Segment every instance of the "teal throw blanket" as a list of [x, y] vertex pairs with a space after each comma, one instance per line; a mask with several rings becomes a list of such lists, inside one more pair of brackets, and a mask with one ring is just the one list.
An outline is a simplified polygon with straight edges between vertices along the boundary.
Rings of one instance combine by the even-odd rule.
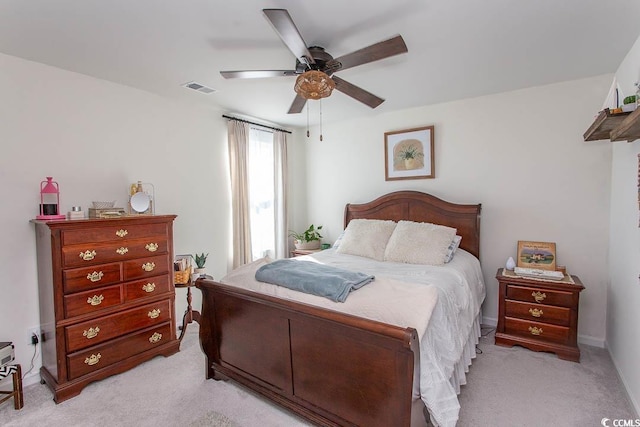
[[255, 278], [259, 281], [286, 287], [295, 290], [328, 298], [336, 302], [344, 302], [351, 291], [356, 290], [374, 280], [375, 276], [347, 270], [309, 261], [297, 261], [289, 259], [281, 259], [262, 266], [256, 272]]

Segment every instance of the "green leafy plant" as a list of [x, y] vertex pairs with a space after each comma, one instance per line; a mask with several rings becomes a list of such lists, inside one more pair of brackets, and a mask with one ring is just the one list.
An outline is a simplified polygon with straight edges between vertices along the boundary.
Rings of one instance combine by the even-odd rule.
[[623, 104], [632, 104], [636, 102], [636, 95], [632, 95], [625, 97], [623, 100]]
[[413, 159], [417, 159], [425, 156], [424, 155], [421, 151], [420, 151], [413, 145], [409, 145], [401, 150], [397, 155], [399, 159], [404, 160]]
[[309, 242], [319, 240], [323, 237], [318, 231], [322, 229], [322, 225], [316, 228], [312, 223], [309, 228], [302, 233], [298, 233], [294, 231], [290, 231], [289, 236], [294, 238], [296, 240], [302, 242]]
[[196, 253], [195, 256], [195, 261], [197, 268], [204, 268], [206, 261], [207, 258], [209, 254], [203, 254], [205, 253], [200, 254], [200, 255]]

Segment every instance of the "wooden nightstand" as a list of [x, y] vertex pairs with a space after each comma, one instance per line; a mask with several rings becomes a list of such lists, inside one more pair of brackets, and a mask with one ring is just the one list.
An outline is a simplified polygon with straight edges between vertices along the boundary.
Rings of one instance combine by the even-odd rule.
[[545, 281], [503, 274], [503, 268], [498, 270], [496, 278], [499, 283], [499, 304], [498, 323], [495, 336], [495, 344], [505, 346], [520, 345], [534, 351], [546, 351], [555, 353], [559, 358], [579, 362], [580, 356], [577, 339], [579, 296], [584, 287], [577, 276], [570, 276], [574, 283], [567, 281]]
[[291, 257], [295, 257], [300, 256], [307, 255], [319, 252], [322, 250], [320, 249], [309, 250], [303, 249], [296, 249], [292, 251], [291, 252]]

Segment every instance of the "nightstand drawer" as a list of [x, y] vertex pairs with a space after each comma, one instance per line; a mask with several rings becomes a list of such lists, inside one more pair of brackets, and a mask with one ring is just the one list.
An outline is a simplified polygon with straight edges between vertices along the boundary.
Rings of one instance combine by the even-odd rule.
[[539, 340], [561, 344], [568, 344], [569, 342], [570, 328], [543, 323], [506, 317], [505, 320], [505, 333], [529, 338]]
[[145, 330], [81, 352], [69, 355], [67, 359], [68, 363], [69, 378], [73, 379], [98, 370], [112, 364], [170, 341], [174, 339], [171, 335], [171, 326], [168, 322], [163, 325], [159, 325]]
[[514, 300], [566, 307], [570, 308], [575, 306], [574, 294], [570, 292], [566, 292], [555, 290], [546, 289], [543, 287], [530, 287], [508, 284], [507, 283], [506, 298]]
[[571, 311], [569, 308], [552, 306], [542, 304], [528, 303], [509, 300], [505, 300], [505, 316], [527, 320], [554, 324], [562, 326], [570, 326]]

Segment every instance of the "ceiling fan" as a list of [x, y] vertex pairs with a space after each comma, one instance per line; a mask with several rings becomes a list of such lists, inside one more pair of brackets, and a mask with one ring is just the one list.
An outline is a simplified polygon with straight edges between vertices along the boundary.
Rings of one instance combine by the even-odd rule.
[[265, 70], [221, 71], [221, 75], [225, 78], [259, 78], [297, 76], [295, 88], [297, 94], [288, 112], [289, 114], [300, 113], [308, 99], [318, 99], [329, 96], [334, 88], [374, 109], [385, 100], [334, 75], [335, 72], [394, 56], [408, 51], [403, 38], [399, 35], [334, 59], [323, 47], [315, 46], [307, 46], [287, 10], [283, 9], [263, 9], [263, 13], [279, 36], [296, 58], [296, 65], [294, 70]]

